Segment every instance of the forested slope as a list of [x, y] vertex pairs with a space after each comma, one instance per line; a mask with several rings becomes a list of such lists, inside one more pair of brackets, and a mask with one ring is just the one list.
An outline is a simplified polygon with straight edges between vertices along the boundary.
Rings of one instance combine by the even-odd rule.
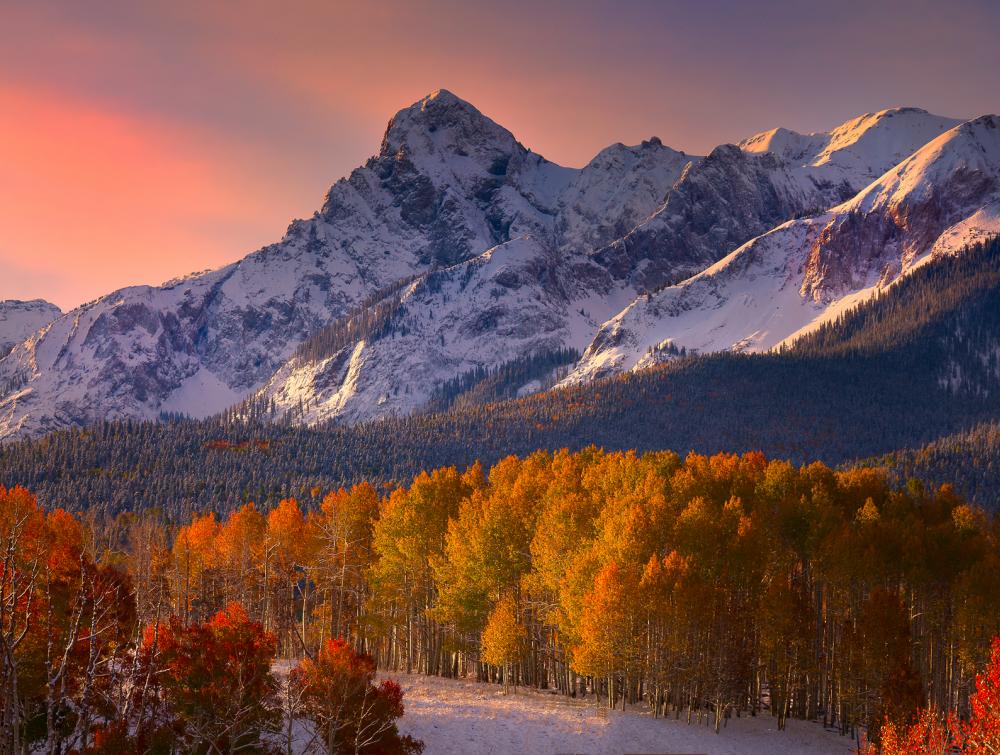
[[952, 485], [964, 496], [987, 508], [1000, 510], [1000, 423], [990, 422], [976, 427], [968, 431], [944, 437], [918, 448], [904, 449], [879, 457], [864, 461], [866, 465], [886, 467], [895, 480], [918, 478], [936, 485], [947, 483]]
[[[687, 356], [652, 369], [582, 386], [513, 400], [346, 427], [302, 428], [222, 417], [198, 422], [178, 420], [165, 423], [111, 422], [0, 446], [0, 482], [29, 485], [43, 501], [78, 508], [98, 505], [111, 511], [153, 505], [177, 513], [194, 507], [227, 510], [250, 499], [266, 505], [317, 486], [326, 489], [367, 479], [383, 482], [408, 478], [419, 470], [449, 464], [465, 466], [477, 459], [489, 464], [508, 454], [595, 444], [610, 449], [673, 449], [680, 453], [760, 450], [773, 457], [841, 464], [923, 445], [1000, 418], [1000, 242], [995, 241], [925, 265], [879, 297], [779, 354]], [[937, 479], [945, 478], [927, 464], [915, 472]], [[475, 390], [462, 385], [462, 394], [475, 395]]]

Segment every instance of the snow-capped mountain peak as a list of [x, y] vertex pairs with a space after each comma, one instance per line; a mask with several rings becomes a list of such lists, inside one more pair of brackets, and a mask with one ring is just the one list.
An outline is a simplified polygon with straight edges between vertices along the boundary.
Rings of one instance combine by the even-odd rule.
[[826, 134], [804, 134], [782, 127], [778, 127], [767, 131], [756, 134], [740, 142], [738, 146], [745, 152], [757, 154], [768, 152], [797, 163], [810, 162], [825, 141]]
[[[283, 239], [219, 270], [178, 278], [161, 287], [134, 287], [109, 295], [67, 314], [38, 337], [20, 343], [0, 365], [0, 436], [37, 432], [114, 416], [155, 417], [164, 411], [203, 415], [223, 410], [263, 384], [289, 359], [300, 342], [395, 282], [461, 264], [517, 237], [530, 237], [549, 252], [562, 247], [580, 255], [591, 239], [606, 240], [651, 212], [684, 167], [676, 152], [652, 143], [634, 149], [637, 157], [580, 170], [561, 167], [522, 147], [508, 131], [453, 94], [441, 90], [400, 111], [390, 121], [378, 154], [330, 188], [321, 211], [309, 219], [292, 221]], [[594, 306], [592, 328], [613, 312]], [[587, 262], [581, 275], [600, 278]]]
[[45, 326], [61, 314], [61, 310], [56, 306], [46, 301], [39, 299], [29, 301], [11, 300], [0, 301], [0, 358], [6, 355], [14, 346]]
[[1000, 119], [994, 115], [986, 115], [960, 124], [940, 135], [886, 173], [884, 177], [864, 190], [855, 198], [845, 204], [845, 209], [868, 211], [880, 205], [897, 208], [904, 204], [927, 200], [935, 193], [952, 194], [956, 205], [963, 201], [962, 195], [969, 192], [978, 193], [995, 188], [1000, 177]]
[[857, 190], [885, 172], [928, 142], [959, 124], [960, 120], [934, 115], [922, 109], [910, 107], [898, 107], [865, 114], [851, 119], [829, 131], [805, 135], [783, 128], [778, 128], [752, 136], [739, 144], [743, 150], [751, 153], [772, 152], [798, 166], [818, 169], [817, 173], [831, 180], [848, 180]]
[[[510, 155], [517, 151], [526, 151], [509, 131], [488, 118], [472, 105], [446, 90], [442, 89], [434, 92], [407, 108], [401, 110], [389, 121], [379, 153], [381, 157], [394, 156], [415, 160], [431, 157], [436, 160], [459, 158], [476, 158]], [[504, 171], [504, 165], [488, 163], [484, 167], [501, 176]]]
[[918, 108], [894, 108], [858, 117], [849, 121], [830, 132], [828, 140], [812, 161], [814, 166], [835, 165], [847, 170], [867, 170], [873, 179], [886, 171], [929, 141], [959, 124], [958, 120], [934, 115]]
[[[297, 421], [364, 420], [419, 408], [459, 376], [488, 374], [515, 360], [526, 360], [543, 370], [518, 390], [538, 390], [571, 353], [588, 348], [572, 379], [587, 378], [669, 357], [677, 348], [766, 349], [911, 269], [931, 249], [953, 248], [999, 224], [995, 118], [981, 118], [948, 131], [955, 122], [916, 109], [894, 109], [859, 117], [823, 134], [797, 134], [782, 128], [719, 147], [702, 159], [664, 146], [659, 139], [605, 148], [581, 169], [563, 168], [526, 149], [508, 130], [443, 89], [400, 111], [390, 120], [377, 154], [330, 188], [320, 212], [292, 222], [283, 238], [229, 266], [172, 280], [160, 287], [128, 287], [17, 335], [18, 342], [6, 357], [0, 355], [0, 438], [120, 417], [154, 418], [164, 411], [203, 416], [227, 409], [254, 394]], [[503, 373], [524, 375], [526, 361]]]
[[1000, 119], [993, 115], [962, 123], [936, 137], [850, 199], [822, 213], [784, 223], [741, 246], [690, 279], [637, 299], [603, 326], [568, 380], [576, 382], [617, 371], [632, 369], [669, 358], [681, 348], [696, 352], [727, 350], [765, 350], [790, 341], [876, 293], [910, 271], [933, 254], [958, 251], [969, 244], [1000, 233]]
[[604, 149], [586, 165], [560, 195], [560, 245], [580, 251], [591, 251], [623, 236], [649, 217], [662, 205], [670, 189], [682, 175], [686, 168], [702, 159], [664, 145], [659, 138], [653, 137], [633, 147], [618, 143]]

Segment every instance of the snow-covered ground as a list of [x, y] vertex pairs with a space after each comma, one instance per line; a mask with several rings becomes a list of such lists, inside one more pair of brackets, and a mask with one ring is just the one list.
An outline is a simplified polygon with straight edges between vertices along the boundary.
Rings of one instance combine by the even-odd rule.
[[592, 701], [583, 702], [523, 688], [505, 697], [500, 686], [406, 674], [388, 674], [403, 687], [405, 715], [399, 722], [400, 731], [425, 741], [425, 755], [552, 755], [559, 753], [578, 753], [582, 755], [620, 755], [624, 753], [732, 755], [803, 755], [809, 753], [852, 753], [853, 740], [828, 731], [815, 722], [789, 721], [785, 731], [777, 731], [776, 720], [769, 716], [732, 718], [717, 736], [711, 726], [684, 723], [684, 719], [655, 719], [641, 707], [627, 712], [599, 710]]

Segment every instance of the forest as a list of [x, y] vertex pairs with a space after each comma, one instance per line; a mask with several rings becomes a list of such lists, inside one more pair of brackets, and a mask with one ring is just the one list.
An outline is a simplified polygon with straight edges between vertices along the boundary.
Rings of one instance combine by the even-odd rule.
[[580, 450], [594, 444], [609, 450], [727, 452], [759, 451], [798, 463], [819, 459], [830, 466], [888, 465], [900, 484], [912, 476], [938, 483], [948, 482], [971, 501], [995, 510], [1000, 444], [991, 424], [1000, 420], [1000, 368], [995, 334], [1000, 330], [1000, 241], [926, 264], [876, 298], [780, 353], [678, 356], [654, 368], [584, 385], [498, 402], [495, 398], [515, 395], [522, 381], [562, 364], [568, 353], [531, 356], [499, 370], [473, 372], [439, 387], [435, 400], [446, 409], [350, 426], [296, 427], [251, 402], [222, 416], [200, 421], [174, 418], [161, 422], [107, 421], [91, 427], [52, 433], [42, 438], [0, 443], [0, 482], [29, 487], [44, 504], [117, 513], [156, 505], [173, 521], [197, 511], [229, 512], [252, 500], [269, 507], [288, 497], [305, 499], [312, 488], [333, 489], [367, 480], [375, 484], [408, 480], [421, 470], [452, 465], [464, 468], [478, 460], [489, 466], [510, 453], [526, 455], [539, 448]]
[[[108, 538], [94, 517], [75, 517], [60, 508], [45, 512], [27, 490], [0, 488], [0, 544], [4, 562], [0, 575], [0, 754], [15, 755], [117, 754], [252, 753], [271, 755], [312, 752], [376, 755], [420, 755], [422, 743], [399, 733], [395, 722], [403, 713], [402, 691], [396, 681], [376, 679], [375, 660], [336, 637], [294, 651], [280, 643], [275, 628], [286, 627], [289, 599], [282, 590], [294, 590], [295, 564], [287, 541], [279, 548], [269, 539], [278, 536], [282, 513], [269, 515], [265, 549], [244, 552], [245, 567], [265, 567], [257, 586], [276, 602], [261, 614], [249, 591], [248, 573], [237, 575], [244, 584], [208, 615], [198, 608], [193, 592], [178, 592], [184, 607], [173, 594], [190, 574], [189, 533], [167, 533], [152, 517], [113, 523], [124, 528]], [[297, 660], [281, 674], [276, 663], [280, 647], [284, 657]], [[305, 625], [310, 609], [305, 601], [300, 607]], [[234, 552], [227, 552], [226, 568], [233, 566]]]
[[[844, 734], [893, 748], [933, 730], [956, 742], [987, 722], [988, 676], [992, 638], [1000, 634], [1000, 521], [944, 486], [895, 485], [878, 469], [835, 470], [819, 462], [798, 466], [761, 455], [608, 452], [592, 448], [506, 457], [492, 466], [444, 467], [421, 472], [405, 484], [310, 490], [304, 498], [260, 507], [250, 502], [222, 517], [207, 509], [172, 524], [154, 506], [127, 513], [45, 511], [23, 487], [0, 491], [0, 546], [5, 554], [0, 593], [4, 737], [9, 753], [24, 745], [54, 752], [291, 751], [293, 722], [305, 721], [330, 752], [419, 752], [420, 744], [399, 735], [393, 722], [405, 703], [391, 683], [376, 684], [373, 667], [546, 689], [616, 707], [639, 703], [653, 713], [717, 727], [740, 716], [772, 715], [780, 728], [789, 717], [818, 720]], [[323, 707], [351, 684], [365, 710]], [[299, 664], [282, 685], [269, 670], [276, 657]], [[367, 748], [344, 743], [360, 730], [378, 732]], [[226, 672], [225, 690], [208, 681], [235, 663], [240, 673]]]
[[918, 477], [931, 483], [942, 484], [949, 481], [957, 481], [956, 488], [960, 488], [964, 495], [994, 509], [998, 509], [998, 492], [1000, 488], [1000, 422], [986, 422], [967, 431], [943, 437], [921, 447], [905, 449], [864, 461], [865, 465], [885, 468], [896, 482]]

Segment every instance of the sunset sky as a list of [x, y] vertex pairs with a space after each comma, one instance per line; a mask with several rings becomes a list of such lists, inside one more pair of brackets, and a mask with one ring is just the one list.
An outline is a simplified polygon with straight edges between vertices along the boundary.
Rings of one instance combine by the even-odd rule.
[[779, 124], [802, 132], [827, 129], [858, 113], [908, 104], [964, 119], [1000, 110], [1000, 4], [994, 0], [875, 2], [511, 2], [180, 2], [5, 2], [0, 10], [0, 299], [43, 297], [67, 309], [124, 285], [161, 282], [178, 274], [219, 266], [280, 238], [291, 219], [313, 213], [329, 185], [376, 151], [386, 122], [395, 111], [437, 88], [448, 88], [509, 129], [526, 145], [557, 162], [578, 167], [612, 142], [636, 143], [655, 134], [671, 146], [697, 154]]

